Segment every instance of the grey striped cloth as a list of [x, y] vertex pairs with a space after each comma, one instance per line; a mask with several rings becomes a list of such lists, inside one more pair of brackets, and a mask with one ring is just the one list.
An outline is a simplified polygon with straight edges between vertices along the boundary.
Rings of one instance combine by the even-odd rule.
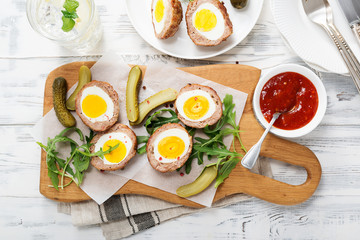
[[[168, 220], [185, 215], [205, 210], [210, 208], [199, 209], [182, 206], [147, 196], [139, 195], [118, 195], [113, 196], [101, 205], [96, 204], [94, 201], [88, 201], [77, 203], [58, 203], [58, 212], [65, 213], [72, 216], [72, 221], [75, 226], [85, 226], [89, 225], [100, 224], [105, 238], [109, 240], [120, 239], [155, 226]], [[243, 194], [236, 194], [220, 200], [214, 203], [212, 207], [222, 207], [249, 199], [250, 196]], [[263, 161], [258, 161], [254, 169], [259, 173], [266, 176], [272, 177], [271, 169], [268, 163]]]

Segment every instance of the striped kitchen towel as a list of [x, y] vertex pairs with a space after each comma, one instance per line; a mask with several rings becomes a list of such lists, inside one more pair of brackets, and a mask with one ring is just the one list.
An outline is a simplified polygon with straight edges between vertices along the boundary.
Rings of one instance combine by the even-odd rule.
[[[105, 238], [109, 240], [116, 239], [120, 239], [152, 227], [171, 219], [185, 215], [209, 209], [209, 208], [196, 209], [175, 204], [147, 196], [139, 195], [115, 195], [99, 206], [95, 201], [88, 201], [77, 203], [59, 203], [58, 208], [59, 212], [72, 215], [72, 221], [75, 226], [82, 226], [100, 224]], [[212, 207], [221, 207], [247, 200], [250, 196], [243, 194], [237, 194], [229, 196], [214, 203]], [[268, 163], [264, 161], [258, 161], [256, 166], [254, 167], [255, 171], [265, 176], [272, 177], [271, 169]]]

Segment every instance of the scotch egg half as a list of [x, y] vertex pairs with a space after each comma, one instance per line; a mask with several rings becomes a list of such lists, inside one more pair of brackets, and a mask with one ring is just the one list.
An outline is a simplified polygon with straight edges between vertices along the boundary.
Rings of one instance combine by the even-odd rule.
[[92, 157], [91, 164], [96, 168], [100, 170], [106, 170], [111, 171], [121, 169], [123, 169], [130, 159], [135, 156], [137, 147], [137, 141], [135, 133], [127, 126], [122, 124], [116, 124], [107, 131], [103, 133], [95, 135], [91, 142], [93, 144], [90, 149], [91, 153], [97, 152], [102, 149], [103, 151], [107, 151], [111, 147], [118, 145], [118, 147], [109, 153], [105, 154], [103, 158], [97, 157]]
[[76, 111], [79, 116], [84, 123], [86, 125], [90, 128], [95, 131], [104, 131], [108, 129], [115, 124], [118, 119], [119, 111], [119, 102], [118, 95], [111, 85], [109, 83], [97, 81], [93, 80], [93, 81], [85, 85], [78, 94], [76, 98]]
[[232, 23], [225, 7], [220, 1], [216, 0], [194, 0], [189, 3], [186, 13], [186, 22], [187, 26], [188, 34], [192, 40], [196, 45], [207, 46], [214, 46], [219, 44], [226, 39], [231, 35], [233, 31], [232, 27]]
[[153, 0], [151, 5], [152, 21], [154, 29], [155, 36], [160, 39], [166, 39], [173, 36], [177, 31], [182, 20], [182, 9], [181, 4], [179, 0]]
[[215, 90], [209, 87], [197, 84], [189, 84], [182, 88], [179, 93], [175, 102], [175, 108], [179, 119], [186, 125], [195, 128], [203, 128], [207, 125], [213, 125], [221, 118], [222, 114], [222, 103], [220, 98], [217, 94]]
[[170, 172], [182, 167], [191, 154], [192, 148], [192, 138], [184, 127], [179, 124], [175, 123], [168, 123], [157, 129], [150, 137], [148, 141], [146, 149], [149, 162], [154, 169], [161, 172]]

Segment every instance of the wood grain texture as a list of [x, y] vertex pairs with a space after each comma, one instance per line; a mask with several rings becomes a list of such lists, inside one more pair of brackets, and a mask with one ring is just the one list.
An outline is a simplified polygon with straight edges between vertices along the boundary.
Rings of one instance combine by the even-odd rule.
[[[277, 181], [261, 175], [252, 172], [238, 164], [229, 177], [219, 188], [214, 198], [215, 201], [236, 193], [246, 193], [270, 202], [286, 205], [292, 205], [300, 203], [308, 199], [315, 191], [319, 183], [321, 176], [321, 167], [315, 155], [307, 148], [296, 143], [293, 143], [270, 134], [265, 140], [260, 154], [262, 156], [275, 159], [305, 168], [308, 176], [305, 183], [297, 186]], [[249, 94], [242, 118], [240, 122], [241, 136], [248, 149], [257, 142], [263, 132], [263, 128], [259, 125], [252, 111], [252, 96], [257, 82], [260, 76], [260, 70], [253, 67], [242, 65], [221, 64], [217, 65], [200, 66], [188, 68], [182, 68], [183, 71], [202, 77]], [[48, 187], [52, 183], [47, 175], [46, 160], [46, 153], [42, 151], [41, 163], [40, 186], [40, 192], [45, 196], [51, 199], [70, 202], [86, 200], [90, 198], [80, 189], [74, 184], [60, 191]], [[44, 115], [52, 108], [52, 83], [55, 78], [61, 76], [67, 79], [69, 88], [77, 82], [78, 70], [81, 65], [93, 66], [94, 62], [76, 62], [57, 67], [48, 76], [45, 84], [44, 103]], [[142, 194], [158, 198], [175, 203], [193, 207], [201, 207], [201, 205], [161, 190], [131, 180], [115, 193], [117, 194]], [[240, 151], [240, 143], [236, 141], [236, 149]], [[142, 71], [146, 71], [145, 67], [142, 67]]]

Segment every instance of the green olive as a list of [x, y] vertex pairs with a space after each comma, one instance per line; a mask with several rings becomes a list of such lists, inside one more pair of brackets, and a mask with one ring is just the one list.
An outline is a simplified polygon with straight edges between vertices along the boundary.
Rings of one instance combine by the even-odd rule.
[[131, 122], [130, 120], [130, 125], [138, 125], [144, 120], [148, 113], [157, 107], [167, 102], [173, 101], [176, 99], [177, 95], [177, 91], [171, 88], [170, 88], [163, 90], [151, 96], [139, 104], [139, 117], [136, 122]]
[[238, 9], [240, 9], [244, 8], [247, 4], [248, 0], [231, 0], [231, 2], [232, 6]]
[[217, 175], [217, 169], [215, 165], [211, 165], [213, 166], [205, 167], [205, 168], [197, 179], [193, 182], [182, 186], [177, 189], [176, 192], [178, 196], [186, 198], [197, 194], [201, 192], [205, 189], [213, 182]]
[[67, 90], [67, 84], [66, 80], [62, 77], [59, 77], [54, 80], [52, 87], [53, 93], [53, 103], [55, 112], [57, 117], [61, 124], [65, 127], [71, 127], [75, 126], [76, 122], [75, 118], [73, 116], [68, 110], [66, 107], [65, 103]]
[[75, 102], [76, 96], [80, 91], [83, 87], [83, 86], [91, 81], [91, 72], [89, 68], [86, 66], [84, 65], [80, 67], [79, 72], [79, 77], [78, 84], [76, 88], [72, 94], [68, 99], [66, 102], [66, 105], [67, 109], [71, 110], [75, 110]]
[[139, 116], [138, 97], [138, 93], [139, 87], [141, 84], [141, 80], [142, 72], [139, 66], [135, 66], [130, 70], [129, 74], [126, 89], [126, 108], [128, 120], [131, 122], [135, 122], [138, 120]]

